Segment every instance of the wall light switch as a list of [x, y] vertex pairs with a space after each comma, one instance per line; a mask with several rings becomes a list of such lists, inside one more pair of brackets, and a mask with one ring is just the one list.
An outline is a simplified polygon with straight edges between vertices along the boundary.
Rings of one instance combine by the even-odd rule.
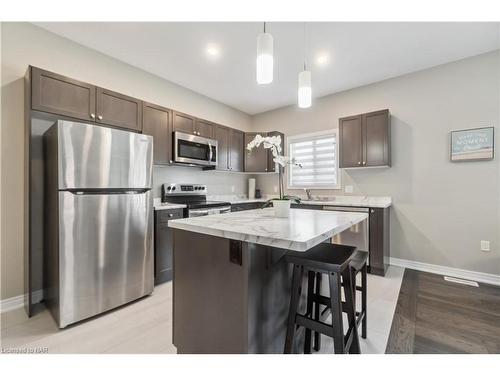
[[481, 251], [490, 251], [490, 241], [481, 240], [480, 244], [481, 246]]
[[275, 185], [273, 188], [274, 193], [278, 193], [278, 186]]
[[235, 186], [233, 185], [231, 185], [231, 192], [234, 193], [235, 191]]
[[345, 193], [353, 193], [353, 186], [351, 185], [346, 185], [344, 189], [345, 191]]

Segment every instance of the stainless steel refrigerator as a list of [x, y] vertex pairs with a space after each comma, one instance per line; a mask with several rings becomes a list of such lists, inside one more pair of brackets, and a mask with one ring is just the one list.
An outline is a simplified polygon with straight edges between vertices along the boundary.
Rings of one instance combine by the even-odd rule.
[[44, 135], [45, 171], [45, 294], [45, 300], [60, 328], [119, 306], [151, 293], [153, 289], [153, 210], [151, 190], [152, 180], [152, 140], [150, 136], [86, 124], [58, 120]]

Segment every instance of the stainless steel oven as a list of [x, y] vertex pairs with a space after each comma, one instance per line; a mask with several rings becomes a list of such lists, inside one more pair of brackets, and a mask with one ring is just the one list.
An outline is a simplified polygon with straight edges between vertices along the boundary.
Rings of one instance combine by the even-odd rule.
[[194, 165], [209, 166], [217, 166], [217, 140], [215, 140], [199, 136], [178, 132], [174, 132], [173, 138], [174, 146], [174, 162]]
[[188, 209], [188, 217], [195, 217], [219, 214], [231, 212], [231, 207], [229, 204], [228, 206], [224, 206], [211, 208], [200, 208]]

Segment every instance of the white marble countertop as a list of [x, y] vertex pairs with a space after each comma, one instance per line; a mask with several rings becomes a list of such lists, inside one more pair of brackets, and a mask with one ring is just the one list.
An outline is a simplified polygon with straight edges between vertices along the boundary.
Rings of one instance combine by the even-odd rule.
[[[392, 206], [392, 201], [391, 197], [383, 196], [342, 196], [339, 195], [335, 196], [323, 196], [318, 199], [307, 201], [304, 197], [300, 197], [303, 204], [330, 206], [344, 206], [378, 208], [386, 208]], [[260, 202], [264, 202], [273, 196], [262, 198], [251, 199], [237, 196], [215, 196], [210, 196], [211, 200], [227, 201], [233, 204]]]
[[268, 199], [260, 198], [256, 198], [252, 199], [248, 198], [243, 198], [239, 199], [233, 199], [228, 201], [232, 204], [238, 204], [251, 203], [262, 202], [266, 202], [267, 200]]
[[324, 199], [314, 200], [309, 201], [307, 200], [302, 200], [303, 204], [319, 205], [330, 206], [347, 206], [358, 207], [381, 208], [386, 208], [392, 206], [392, 201], [391, 197], [385, 197], [355, 196], [331, 196]]
[[274, 216], [274, 212], [272, 208], [236, 212], [199, 217], [170, 220], [168, 225], [173, 228], [220, 237], [298, 251], [305, 251], [333, 236], [368, 218], [368, 214], [364, 213], [340, 212], [313, 210], [306, 210], [292, 209], [289, 218], [278, 218]]
[[184, 204], [163, 203], [162, 203], [160, 198], [154, 198], [153, 200], [153, 204], [154, 210], [159, 210], [176, 209], [185, 208], [188, 207]]
[[230, 202], [231, 204], [248, 203], [260, 202], [264, 202], [268, 199], [262, 198], [255, 198], [249, 199], [246, 195], [240, 194], [242, 195], [235, 194], [233, 195], [209, 195], [208, 194], [207, 199], [213, 201], [221, 201]]

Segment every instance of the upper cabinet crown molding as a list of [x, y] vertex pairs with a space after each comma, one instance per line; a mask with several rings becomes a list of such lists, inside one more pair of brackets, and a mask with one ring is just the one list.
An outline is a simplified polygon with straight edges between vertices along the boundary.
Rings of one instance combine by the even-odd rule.
[[388, 109], [351, 116], [339, 118], [339, 168], [353, 168], [391, 166], [391, 145], [390, 114]]

